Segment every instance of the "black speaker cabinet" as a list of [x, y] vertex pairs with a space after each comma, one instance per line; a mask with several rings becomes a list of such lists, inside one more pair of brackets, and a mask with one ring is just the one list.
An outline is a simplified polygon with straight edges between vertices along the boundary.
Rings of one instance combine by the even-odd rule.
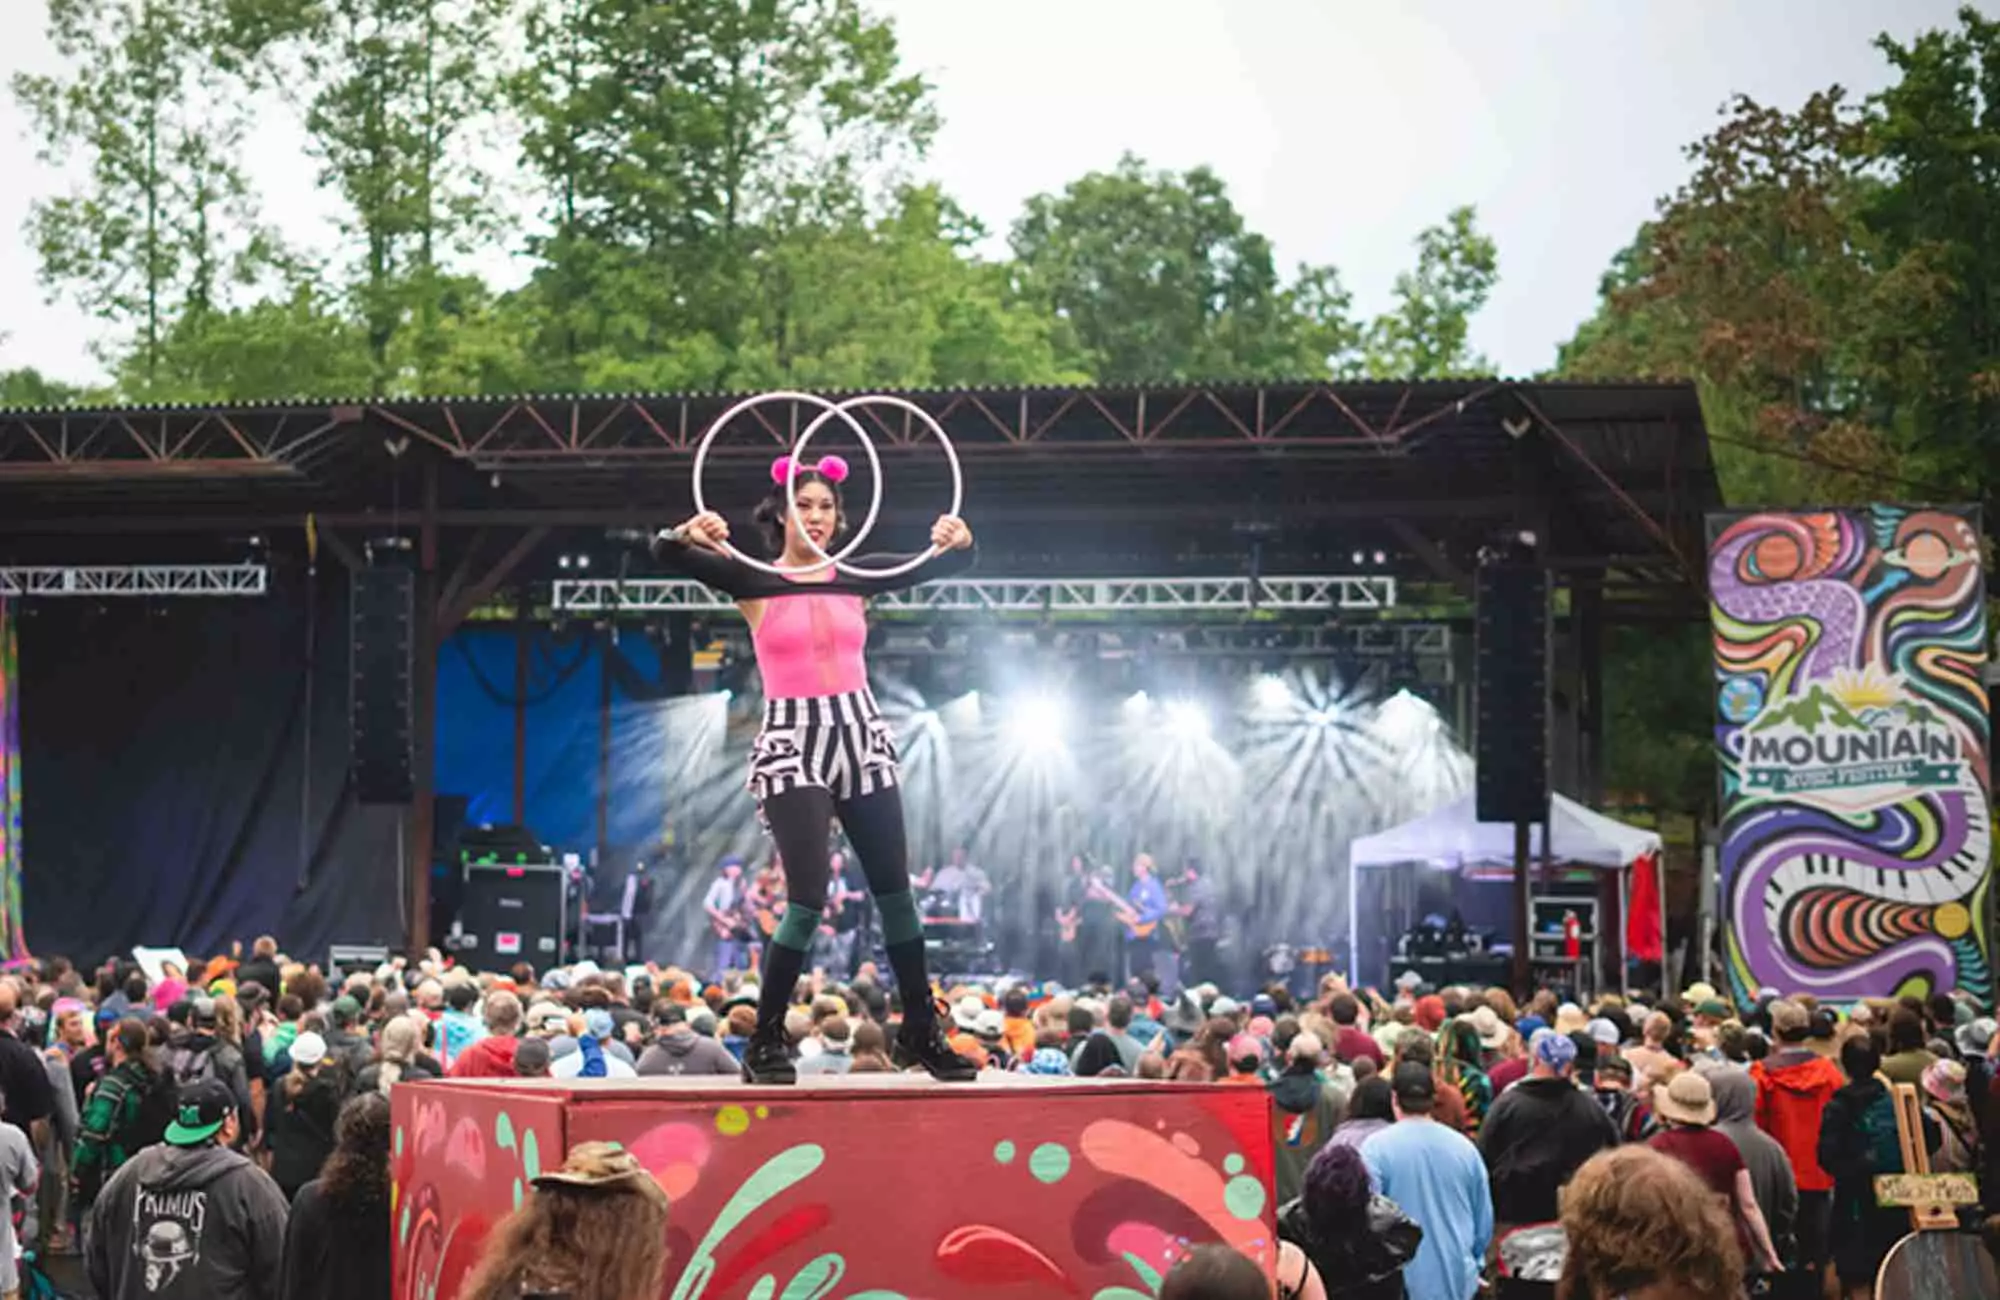
[[1534, 565], [1498, 564], [1479, 569], [1476, 584], [1476, 816], [1481, 822], [1540, 822], [1546, 820], [1549, 805], [1550, 587], [1547, 571]]
[[449, 945], [461, 962], [477, 970], [503, 970], [522, 960], [534, 966], [538, 973], [559, 962], [569, 899], [569, 874], [561, 864], [465, 864], [458, 918]]
[[351, 592], [351, 765], [356, 797], [361, 804], [408, 803], [414, 796], [411, 708], [414, 575], [409, 569], [391, 566], [360, 569], [353, 574]]

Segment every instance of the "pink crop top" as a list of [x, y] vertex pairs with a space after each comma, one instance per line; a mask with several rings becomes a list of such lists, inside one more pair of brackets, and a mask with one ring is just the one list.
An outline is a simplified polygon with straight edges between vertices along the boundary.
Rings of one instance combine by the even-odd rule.
[[[976, 557], [972, 548], [944, 553], [893, 579], [843, 571], [829, 581], [794, 581], [755, 570], [730, 557], [662, 535], [655, 540], [654, 553], [662, 563], [740, 601], [762, 601], [762, 613], [752, 635], [766, 699], [822, 697], [863, 691], [868, 686], [865, 656], [868, 632], [865, 600], [970, 570]], [[855, 561], [866, 569], [886, 569], [900, 564], [907, 556], [870, 555]]]
[[819, 697], [860, 692], [867, 688], [865, 653], [868, 632], [864, 598], [859, 595], [805, 591], [767, 600], [752, 635], [766, 699]]

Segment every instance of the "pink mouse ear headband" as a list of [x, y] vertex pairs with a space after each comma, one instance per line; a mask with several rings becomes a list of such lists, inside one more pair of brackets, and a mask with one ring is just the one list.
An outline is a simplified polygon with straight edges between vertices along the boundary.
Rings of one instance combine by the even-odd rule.
[[[849, 473], [848, 463], [840, 456], [830, 454], [822, 457], [814, 466], [800, 466], [800, 472], [815, 471], [831, 483], [838, 484], [845, 480]], [[792, 478], [793, 458], [788, 455], [775, 459], [770, 469], [773, 482], [780, 486], [787, 484]]]

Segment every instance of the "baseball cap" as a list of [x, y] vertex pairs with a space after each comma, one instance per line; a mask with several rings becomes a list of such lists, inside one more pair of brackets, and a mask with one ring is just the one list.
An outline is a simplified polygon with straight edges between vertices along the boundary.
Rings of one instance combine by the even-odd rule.
[[325, 1059], [328, 1049], [324, 1037], [314, 1032], [306, 1031], [298, 1034], [294, 1039], [290, 1047], [289, 1054], [294, 1065], [309, 1067], [319, 1064]]
[[600, 1040], [611, 1038], [616, 1033], [613, 1019], [609, 1012], [601, 1008], [592, 1008], [584, 1013], [587, 1032], [593, 1038]]
[[333, 1001], [331, 1011], [333, 1022], [337, 1025], [352, 1024], [360, 1018], [362, 1011], [360, 1003], [352, 997], [343, 994]]
[[952, 1011], [952, 1019], [958, 1028], [968, 1031], [975, 1031], [981, 1014], [987, 1009], [981, 999], [973, 995], [968, 995], [959, 999]]
[[1277, 1006], [1275, 1001], [1269, 994], [1259, 993], [1252, 998], [1251, 1005], [1252, 1016], [1276, 1018], [1277, 1013]]
[[1004, 1032], [1004, 1015], [998, 1009], [988, 1008], [979, 1012], [972, 1031], [980, 1038], [998, 1041]]
[[1247, 1060], [1261, 1061], [1264, 1056], [1264, 1045], [1261, 1040], [1246, 1033], [1239, 1033], [1228, 1040], [1226, 1047], [1226, 1058], [1232, 1065]]
[[1602, 1046], [1616, 1047], [1620, 1041], [1620, 1034], [1616, 1025], [1608, 1019], [1600, 1017], [1587, 1022], [1586, 1031], [1592, 1039]]
[[165, 1128], [164, 1141], [171, 1145], [186, 1147], [200, 1145], [216, 1135], [235, 1109], [235, 1098], [226, 1084], [216, 1079], [207, 1079], [181, 1086], [178, 1093], [176, 1118]]
[[1810, 1021], [1809, 1015], [1801, 1004], [1785, 999], [1780, 999], [1769, 1006], [1768, 1013], [1773, 1034], [1782, 1042], [1799, 1042], [1806, 1037]]
[[1214, 1016], [1221, 1017], [1229, 1017], [1238, 1014], [1242, 1008], [1235, 1000], [1226, 996], [1216, 998], [1209, 1008], [1209, 1013]]
[[1397, 1065], [1391, 1079], [1392, 1092], [1396, 1101], [1406, 1109], [1429, 1106], [1435, 1101], [1436, 1087], [1430, 1068], [1420, 1063], [1407, 1061]]
[[560, 1024], [567, 1021], [568, 1011], [562, 1004], [550, 1001], [536, 1004], [528, 1013], [527, 1022], [531, 1028], [537, 1028], [552, 1022]]
[[1535, 1060], [1551, 1069], [1560, 1070], [1566, 1069], [1573, 1065], [1578, 1055], [1577, 1044], [1565, 1034], [1546, 1029], [1535, 1032], [1530, 1042], [1530, 1051]]

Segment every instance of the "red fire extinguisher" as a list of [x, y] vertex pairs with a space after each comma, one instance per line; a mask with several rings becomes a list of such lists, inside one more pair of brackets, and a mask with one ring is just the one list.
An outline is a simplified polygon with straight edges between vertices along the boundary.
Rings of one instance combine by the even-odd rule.
[[1566, 912], [1563, 923], [1563, 931], [1566, 957], [1573, 960], [1581, 956], [1581, 928], [1579, 916], [1572, 910]]

